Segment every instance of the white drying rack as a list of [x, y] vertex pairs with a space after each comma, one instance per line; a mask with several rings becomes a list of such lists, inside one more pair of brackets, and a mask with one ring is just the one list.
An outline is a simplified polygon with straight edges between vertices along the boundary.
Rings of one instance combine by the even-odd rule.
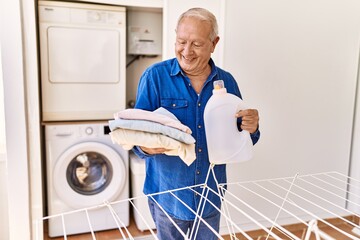
[[[265, 234], [266, 239], [311, 239], [324, 239], [328, 240], [339, 239], [360, 239], [360, 227], [346, 216], [353, 216], [360, 220], [360, 215], [346, 208], [350, 204], [356, 208], [360, 208], [360, 197], [347, 189], [360, 189], [360, 181], [337, 172], [327, 172], [307, 175], [296, 175], [291, 177], [232, 183], [227, 183], [227, 190], [223, 184], [219, 184], [217, 192], [207, 186], [206, 183], [163, 192], [114, 202], [107, 202], [97, 206], [45, 217], [36, 222], [38, 231], [43, 228], [39, 225], [51, 218], [62, 217], [63, 233], [64, 240], [68, 238], [66, 231], [66, 224], [64, 220], [64, 216], [80, 212], [85, 212], [87, 217], [90, 232], [93, 240], [97, 239], [91, 224], [91, 211], [100, 208], [108, 208], [111, 213], [121, 235], [123, 239], [135, 239], [114, 210], [113, 206], [127, 200], [133, 207], [148, 228], [153, 239], [158, 239], [155, 231], [151, 230], [150, 226], [134, 203], [134, 199], [151, 198], [162, 209], [153, 196], [160, 194], [170, 194], [190, 210], [192, 209], [173, 193], [180, 191], [190, 191], [195, 192], [195, 187], [202, 187], [201, 199], [195, 219], [196, 223], [202, 222], [217, 235], [218, 239], [224, 239], [221, 235], [211, 228], [202, 218], [202, 207], [204, 202], [208, 202], [214, 206], [207, 198], [209, 191], [216, 194], [223, 199], [222, 209], [217, 209], [225, 220], [230, 239], [235, 240], [239, 238], [244, 239], [253, 239], [248, 235], [247, 230], [244, 226], [252, 224], [252, 230], [261, 229]], [[284, 220], [288, 223], [299, 223], [304, 225], [305, 231], [299, 237], [281, 225]], [[173, 223], [185, 239], [196, 239], [199, 224], [194, 224], [194, 228], [185, 233]], [[339, 224], [334, 224], [327, 220], [333, 218], [351, 227], [353, 231], [346, 231], [338, 227]], [[332, 236], [319, 228], [320, 224], [335, 232], [337, 236]], [[214, 175], [213, 166], [210, 166], [207, 177]], [[235, 216], [241, 216], [240, 220], [233, 218]], [[224, 199], [222, 193], [226, 193]], [[37, 237], [41, 235], [37, 231]], [[350, 201], [349, 196], [354, 200]]]

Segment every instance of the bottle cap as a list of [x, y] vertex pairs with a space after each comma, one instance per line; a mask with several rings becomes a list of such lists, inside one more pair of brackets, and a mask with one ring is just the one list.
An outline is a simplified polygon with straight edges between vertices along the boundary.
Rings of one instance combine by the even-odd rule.
[[217, 80], [213, 82], [213, 86], [215, 90], [220, 90], [218, 89], [224, 88], [224, 84], [223, 80]]
[[214, 89], [213, 90], [213, 94], [225, 93], [227, 92], [225, 87], [224, 86], [224, 81], [222, 80], [217, 80], [213, 82]]

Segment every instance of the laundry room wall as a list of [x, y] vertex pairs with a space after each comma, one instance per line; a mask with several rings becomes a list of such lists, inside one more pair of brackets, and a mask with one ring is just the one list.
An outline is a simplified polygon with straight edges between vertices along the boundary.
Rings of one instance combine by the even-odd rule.
[[356, 90], [358, 53], [360, 41], [360, 2], [335, 0], [329, 1], [298, 1], [275, 0], [270, 1], [256, 0], [250, 2], [246, 1], [226, 0], [224, 67], [233, 73], [238, 82], [244, 98], [248, 106], [259, 109], [260, 119], [261, 139], [255, 148], [256, 152], [254, 160], [239, 167], [237, 174], [247, 178], [259, 178], [279, 176], [291, 176], [297, 173], [310, 173], [334, 170], [347, 174], [349, 165], [350, 149]]
[[[7, 181], [6, 152], [5, 125], [4, 102], [3, 76], [2, 67], [2, 62], [0, 57], [0, 199], [1, 199], [0, 204], [0, 239], [4, 238], [4, 239], [8, 238], [8, 205], [7, 196], [8, 198], [7, 191]], [[0, 49], [0, 55], [1, 57], [1, 47]]]
[[5, 154], [1, 154], [0, 159], [0, 200], [1, 198], [0, 207], [0, 239], [8, 239], [8, 204], [7, 197], [8, 199], [7, 188], [7, 178], [6, 176], [7, 172]]
[[[348, 175], [351, 151], [351, 144], [355, 102], [358, 62], [358, 50], [360, 42], [360, 2], [335, 0], [329, 1], [295, 1], [277, 0], [267, 1], [259, 0], [249, 1], [227, 0], [226, 4], [224, 48], [224, 68], [233, 73], [238, 82], [247, 106], [259, 109], [261, 137], [255, 148], [255, 157], [249, 162], [234, 165], [228, 168], [230, 181], [243, 181], [281, 177], [291, 177], [298, 173], [305, 174], [333, 171]], [[246, 225], [246, 221], [239, 216], [234, 216], [234, 220]], [[264, 209], [271, 216], [276, 216], [275, 212]], [[255, 208], [263, 209], [254, 202]]]
[[[232, 72], [238, 80], [245, 99], [249, 105], [260, 110], [262, 137], [257, 147], [253, 161], [239, 165], [236, 170], [230, 171], [230, 180], [255, 179], [276, 176], [290, 176], [296, 172], [309, 173], [333, 169], [346, 173], [349, 161], [352, 123], [360, 30], [359, 0], [346, 1], [334, 0], [305, 1], [265, 0], [245, 1], [227, 0], [225, 14], [221, 16], [226, 22], [225, 37], [220, 41], [225, 41], [224, 50], [221, 54], [224, 60], [224, 68]], [[28, 128], [25, 132], [11, 131], [12, 137], [18, 141], [11, 141], [13, 154], [20, 149], [27, 151], [26, 146], [14, 147], [25, 138], [24, 132], [30, 133], [32, 157], [22, 155], [20, 158], [12, 157], [8, 163], [13, 172], [8, 173], [14, 181], [16, 191], [28, 195], [23, 198], [16, 198], [16, 192], [12, 191], [9, 199], [17, 201], [11, 202], [9, 227], [11, 235], [10, 239], [28, 239], [30, 224], [28, 210], [22, 211], [28, 203], [29, 178], [17, 178], [16, 170], [20, 165], [23, 172], [29, 162], [31, 165], [32, 186], [41, 185], [41, 174], [38, 163], [39, 156], [38, 139], [39, 129], [38, 109], [35, 104], [38, 100], [36, 81], [37, 76], [36, 45], [34, 40], [36, 35], [34, 7], [34, 2], [18, 0], [1, 6], [1, 32], [11, 29], [2, 35], [2, 48], [12, 52], [11, 56], [19, 59], [22, 54], [14, 50], [25, 49], [26, 74], [21, 74], [23, 65], [10, 65], [15, 78], [6, 75], [5, 81], [14, 85], [13, 92], [7, 92], [8, 96], [15, 94], [17, 101], [5, 96], [9, 109], [19, 100], [18, 87], [26, 80], [28, 89], [27, 100], [24, 95], [22, 101], [26, 101], [28, 112], [15, 109], [18, 117], [9, 121], [8, 128], [16, 131], [27, 125], [21, 117], [27, 116]], [[32, 220], [42, 213], [41, 194], [38, 189], [32, 189], [31, 196], [35, 199], [28, 208], [32, 208]], [[133, 71], [130, 87], [130, 100], [134, 98], [136, 82], [141, 71], [135, 71], [136, 64], [131, 66]], [[15, 45], [22, 40], [17, 31], [21, 28], [25, 29], [24, 45]], [[144, 69], [152, 59], [144, 59], [137, 62], [139, 68]], [[24, 23], [19, 23], [21, 4]], [[25, 222], [20, 230], [18, 219]], [[102, 1], [108, 4], [125, 1]], [[9, 58], [6, 63], [13, 60]]]
[[357, 184], [360, 177], [360, 119], [360, 45], [359, 47], [359, 56], [358, 67], [357, 86], [356, 97], [355, 112], [354, 123], [352, 143], [351, 150], [352, 148], [351, 154], [350, 169], [349, 174], [351, 178], [350, 183], [351, 184], [349, 189], [350, 193], [348, 196], [350, 201], [348, 205], [349, 208], [359, 214], [360, 214], [360, 207], [358, 203], [360, 194], [360, 189]]

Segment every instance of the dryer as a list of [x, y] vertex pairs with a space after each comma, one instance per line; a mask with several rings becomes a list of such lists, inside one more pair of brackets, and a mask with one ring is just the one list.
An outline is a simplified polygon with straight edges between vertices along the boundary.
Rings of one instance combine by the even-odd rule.
[[[113, 144], [108, 134], [110, 131], [106, 123], [97, 123], [81, 124], [73, 123], [62, 125], [54, 124], [45, 126], [46, 148], [47, 185], [48, 209], [48, 215], [52, 216], [79, 209], [90, 208], [92, 209], [88, 213], [94, 231], [117, 228], [116, 222], [114, 220], [110, 211], [107, 207], [98, 208], [91, 208], [106, 202], [120, 201], [112, 206], [117, 213], [121, 222], [126, 226], [129, 224], [129, 203], [127, 200], [129, 197], [129, 153], [117, 145]], [[68, 216], [64, 215], [66, 234], [74, 234], [88, 232], [90, 231], [86, 215], [84, 211], [79, 211]], [[62, 217], [49, 218], [49, 236], [51, 237], [63, 235]]]
[[56, 1], [39, 1], [39, 29], [41, 76], [42, 108], [42, 120], [46, 122], [55, 121], [100, 120], [107, 120], [113, 118], [113, 113], [126, 108], [126, 8], [117, 6]]

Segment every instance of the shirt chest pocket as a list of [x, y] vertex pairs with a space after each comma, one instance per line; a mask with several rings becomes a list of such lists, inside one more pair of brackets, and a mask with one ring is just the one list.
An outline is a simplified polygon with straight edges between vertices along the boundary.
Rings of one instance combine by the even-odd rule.
[[182, 123], [186, 122], [187, 116], [188, 101], [184, 99], [161, 99], [161, 106], [169, 111], [175, 115]]

